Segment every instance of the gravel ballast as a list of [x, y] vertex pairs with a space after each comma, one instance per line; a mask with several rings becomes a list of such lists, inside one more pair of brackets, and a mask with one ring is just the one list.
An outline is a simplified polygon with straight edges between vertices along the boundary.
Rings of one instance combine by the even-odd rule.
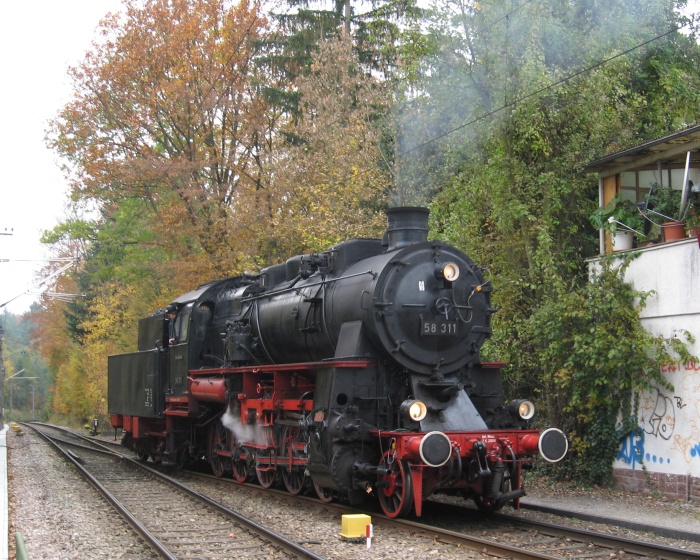
[[[119, 518], [97, 492], [37, 436], [29, 432], [17, 434], [11, 431], [7, 435], [8, 458], [10, 558], [14, 558], [14, 537], [17, 532], [22, 534], [30, 560], [117, 559], [148, 559], [154, 557], [126, 523]], [[399, 551], [404, 558], [482, 558], [478, 552], [453, 550], [432, 540], [404, 534], [375, 534], [370, 551], [364, 543], [349, 542], [339, 537], [341, 520], [337, 515], [311, 508], [301, 511], [283, 503], [277, 503], [251, 495], [233, 504], [237, 510], [280, 533], [297, 541], [306, 541], [305, 546], [327, 559], [378, 560], [386, 558], [395, 560]], [[593, 510], [599, 515], [637, 520], [642, 523], [654, 524], [653, 520], [669, 520], [676, 526], [700, 534], [700, 505], [696, 503], [684, 504], [641, 495], [609, 490], [571, 489], [532, 483], [525, 500], [573, 510]], [[516, 514], [531, 518], [538, 516], [537, 512], [521, 511]], [[551, 521], [552, 516], [541, 516]], [[565, 523], [565, 518], [554, 521]]]

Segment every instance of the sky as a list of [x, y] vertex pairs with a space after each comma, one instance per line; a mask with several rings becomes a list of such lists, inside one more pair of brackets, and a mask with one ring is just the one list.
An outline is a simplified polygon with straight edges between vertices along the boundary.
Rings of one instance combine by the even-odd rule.
[[[80, 62], [91, 45], [99, 22], [108, 12], [119, 11], [120, 0], [35, 0], [30, 2], [5, 1], [0, 22], [0, 66], [4, 75], [0, 108], [0, 170], [0, 259], [11, 259], [11, 263], [0, 260], [0, 305], [29, 289], [36, 279], [36, 272], [43, 262], [19, 262], [25, 259], [41, 259], [49, 256], [39, 240], [42, 230], [53, 228], [64, 215], [67, 187], [56, 157], [46, 146], [44, 140], [48, 122], [70, 98], [71, 87], [67, 74], [67, 68]], [[19, 297], [6, 307], [11, 313], [26, 312], [37, 295]], [[11, 230], [13, 235], [1, 235]]]
[[[4, 76], [0, 109], [0, 170], [0, 306], [12, 299], [3, 309], [19, 314], [27, 311], [37, 295], [19, 296], [39, 280], [38, 270], [44, 263], [37, 261], [51, 256], [39, 241], [42, 231], [52, 229], [64, 215], [68, 189], [56, 156], [46, 146], [44, 139], [48, 123], [70, 99], [71, 85], [67, 75], [68, 67], [79, 63], [90, 48], [99, 22], [106, 14], [120, 10], [120, 0], [35, 0], [31, 2], [5, 2], [0, 23], [0, 65]], [[689, 0], [690, 12], [700, 11], [700, 0]]]

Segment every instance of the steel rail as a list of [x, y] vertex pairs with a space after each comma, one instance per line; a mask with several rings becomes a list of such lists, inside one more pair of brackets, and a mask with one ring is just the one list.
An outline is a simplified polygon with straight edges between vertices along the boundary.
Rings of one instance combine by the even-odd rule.
[[[397, 518], [393, 519], [376, 512], [371, 512], [372, 522], [375, 527], [384, 527], [398, 529], [404, 531], [408, 530], [412, 533], [421, 533], [432, 538], [438, 537], [441, 541], [476, 551], [480, 551], [499, 558], [510, 558], [514, 560], [562, 560], [559, 557], [496, 542], [492, 540], [479, 538], [463, 533], [448, 530], [404, 519]], [[323, 508], [341, 513], [357, 513], [358, 509], [344, 504], [323, 502], [315, 498], [291, 494], [282, 490], [270, 489], [265, 489], [259, 486], [247, 483], [241, 484], [231, 480], [188, 471], [187, 474], [195, 477], [208, 479], [216, 482], [228, 484], [228, 483], [258, 492], [268, 493], [292, 501], [315, 504]]]
[[669, 539], [684, 540], [700, 543], [700, 533], [695, 533], [678, 529], [652, 525], [626, 520], [602, 516], [581, 512], [572, 511], [544, 505], [521, 502], [520, 508], [567, 518], [575, 518], [580, 520], [615, 526], [641, 532], [650, 532]]
[[[520, 519], [504, 514], [496, 513], [490, 515], [490, 519], [524, 528], [534, 528], [546, 535], [571, 538], [580, 542], [588, 542], [613, 551], [623, 550], [629, 553], [648, 556], [652, 555], [663, 560], [675, 560], [700, 559], [700, 552], [679, 549], [655, 543], [645, 542], [624, 537], [570, 527], [542, 521]], [[652, 532], [667, 538], [700, 542], [700, 535], [677, 530], [673, 530], [615, 519], [548, 507], [521, 505], [521, 507], [597, 523], [613, 525], [635, 530]], [[187, 472], [192, 476], [248, 488], [258, 492], [267, 492], [294, 500], [318, 503], [316, 499], [304, 496], [295, 496], [283, 491], [272, 489], [263, 489], [256, 485], [250, 484], [241, 485], [229, 479], [223, 479], [200, 473]], [[386, 518], [373, 512], [372, 516], [378, 520], [376, 524], [389, 526], [394, 523], [398, 525], [405, 523], [416, 523], [412, 528], [419, 528], [424, 531], [429, 527], [431, 531], [441, 533], [445, 530], [430, 525], [397, 519]], [[356, 512], [357, 509], [335, 503], [324, 503], [324, 507], [340, 512]], [[487, 548], [493, 541], [474, 538], [474, 542], [482, 548]], [[445, 536], [450, 538], [461, 533], [446, 531]], [[511, 550], [506, 550], [510, 555], [514, 554]], [[533, 556], [537, 557], [552, 558], [548, 556]], [[531, 555], [523, 558], [533, 558]]]
[[619, 550], [623, 550], [627, 553], [637, 554], [667, 560], [686, 560], [700, 558], [700, 553], [690, 550], [681, 550], [671, 547], [654, 543], [642, 542], [628, 538], [619, 536], [612, 536], [597, 532], [580, 530], [575, 528], [559, 528], [554, 526], [549, 528], [542, 528], [543, 532], [549, 531], [560, 536], [565, 536], [569, 539], [571, 535], [580, 535], [582, 539], [601, 547], [610, 548], [613, 553]]
[[[664, 560], [679, 560], [700, 559], [700, 552], [689, 550], [680, 550], [668, 546], [636, 540], [625, 537], [604, 534], [599, 532], [569, 527], [547, 522], [518, 519], [504, 515], [494, 516], [494, 517], [517, 526], [526, 527], [535, 527], [544, 534], [560, 537], [574, 538], [591, 543], [604, 548], [608, 548], [614, 551], [623, 550], [627, 553], [639, 554], [646, 556], [652, 555], [656, 558]], [[588, 516], [589, 521], [605, 522], [605, 519]], [[644, 530], [640, 526], [637, 530]], [[608, 523], [613, 521], [607, 519]]]
[[[559, 538], [568, 538], [577, 542], [590, 543], [613, 552], [623, 550], [628, 553], [665, 560], [679, 560], [700, 559], [700, 552], [685, 549], [681, 550], [669, 546], [565, 526], [541, 521], [520, 519], [503, 514], [491, 514], [489, 518], [500, 523], [515, 525], [522, 528], [533, 528], [544, 535]], [[544, 552], [531, 551], [462, 533], [445, 529], [423, 522], [419, 522], [403, 519], [392, 519], [375, 512], [371, 512], [373, 523], [376, 527], [399, 527], [436, 535], [446, 541], [464, 546], [468, 542], [480, 550], [486, 550], [489, 554], [505, 556], [518, 559], [561, 559], [561, 556], [551, 556]], [[270, 493], [289, 500], [313, 503], [320, 503], [316, 498], [290, 494], [282, 490], [265, 489], [253, 484], [241, 484], [234, 481], [200, 473], [186, 472], [191, 476], [243, 487], [258, 492]], [[342, 513], [356, 513], [358, 508], [336, 503], [322, 503], [322, 507]], [[606, 522], [604, 518], [595, 518], [589, 515], [586, 519], [590, 521]], [[647, 530], [662, 529], [645, 526]], [[608, 523], [614, 524], [616, 520], [607, 519]], [[575, 512], [568, 512], [573, 517], [577, 516]], [[462, 506], [451, 506], [457, 508]]]
[[24, 424], [29, 427], [56, 450], [60, 455], [72, 463], [82, 476], [96, 488], [112, 505], [117, 511], [138, 534], [153, 548], [163, 557], [169, 560], [178, 560], [177, 557], [172, 555], [150, 531], [142, 524], [95, 478], [84, 468], [76, 458], [61, 448], [60, 445], [34, 425], [30, 424]]
[[[77, 443], [61, 441], [66, 444], [85, 448], [91, 451], [113, 456], [135, 469], [140, 470], [168, 484], [225, 516], [231, 518], [253, 532], [263, 536], [272, 544], [288, 553], [307, 560], [326, 560], [320, 556], [289, 539], [243, 516], [235, 511], [204, 495], [199, 493], [156, 470], [151, 468], [136, 460], [114, 452], [88, 438], [53, 425], [43, 425], [48, 428], [58, 430], [97, 445], [103, 449], [87, 448]], [[158, 539], [154, 536], [101, 484], [70, 454], [66, 452], [47, 435], [41, 432], [37, 427], [41, 423], [25, 424], [30, 427], [64, 456], [68, 458], [89, 481], [98, 489], [129, 522], [134, 528], [141, 535], [161, 554], [169, 560], [178, 560], [162, 544]]]

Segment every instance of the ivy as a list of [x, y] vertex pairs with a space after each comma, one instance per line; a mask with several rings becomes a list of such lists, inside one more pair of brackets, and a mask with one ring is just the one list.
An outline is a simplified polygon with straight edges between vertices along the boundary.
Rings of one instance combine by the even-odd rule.
[[637, 393], [656, 387], [672, 388], [661, 372], [661, 365], [670, 361], [695, 359], [689, 353], [687, 344], [695, 341], [686, 330], [667, 338], [649, 333], [640, 323], [640, 314], [652, 292], [637, 291], [623, 276], [633, 257], [604, 258], [588, 280], [584, 279], [572, 286], [559, 281], [551, 283], [552, 293], [532, 314], [524, 331], [530, 334], [529, 343], [540, 349], [535, 358], [542, 373], [540, 391], [549, 411], [549, 421], [560, 426], [568, 433], [571, 443], [571, 452], [567, 462], [560, 472], [590, 483], [605, 484], [611, 481], [613, 461], [622, 438], [637, 427]]

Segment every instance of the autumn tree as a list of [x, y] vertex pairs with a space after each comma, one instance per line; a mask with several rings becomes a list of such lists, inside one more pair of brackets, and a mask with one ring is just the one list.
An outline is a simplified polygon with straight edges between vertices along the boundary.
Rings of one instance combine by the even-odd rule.
[[181, 265], [197, 269], [207, 276], [227, 274], [239, 267], [240, 249], [251, 238], [232, 210], [235, 198], [243, 191], [258, 191], [264, 186], [263, 152], [270, 146], [276, 116], [268, 112], [253, 75], [254, 42], [264, 33], [266, 23], [258, 5], [242, 1], [234, 6], [225, 0], [176, 1], [150, 0], [145, 3], [127, 0], [124, 13], [105, 19], [101, 30], [104, 40], [96, 45], [79, 67], [70, 70], [75, 84], [73, 98], [52, 124], [51, 146], [69, 162], [74, 199], [96, 202], [107, 217], [126, 199], [136, 199], [161, 235], [156, 240], [163, 248], [174, 249], [183, 257]]
[[271, 237], [279, 256], [324, 249], [336, 242], [355, 237], [375, 237], [381, 234], [388, 191], [392, 185], [391, 162], [387, 160], [382, 145], [386, 131], [386, 119], [390, 98], [386, 85], [363, 69], [348, 37], [323, 42], [307, 76], [300, 76], [294, 84], [300, 96], [300, 118], [283, 130], [299, 140], [277, 150], [272, 175], [273, 205], [276, 209], [271, 222], [275, 234]]
[[266, 191], [266, 154], [273, 142], [278, 114], [269, 109], [262, 96], [260, 82], [269, 78], [256, 74], [254, 45], [267, 28], [259, 5], [244, 1], [126, 0], [123, 13], [107, 17], [100, 26], [101, 38], [78, 67], [69, 70], [74, 82], [73, 98], [50, 125], [50, 145], [65, 159], [75, 209], [87, 209], [90, 219], [68, 218], [45, 237], [60, 253], [70, 246], [79, 248], [82, 262], [71, 277], [74, 287], [85, 296], [71, 303], [49, 306], [46, 329], [57, 370], [54, 406], [57, 412], [73, 411], [85, 415], [105, 413], [106, 355], [134, 348], [136, 320], [203, 281], [227, 275], [248, 267], [259, 243], [254, 224], [260, 219], [251, 207], [270, 209], [256, 201]]

